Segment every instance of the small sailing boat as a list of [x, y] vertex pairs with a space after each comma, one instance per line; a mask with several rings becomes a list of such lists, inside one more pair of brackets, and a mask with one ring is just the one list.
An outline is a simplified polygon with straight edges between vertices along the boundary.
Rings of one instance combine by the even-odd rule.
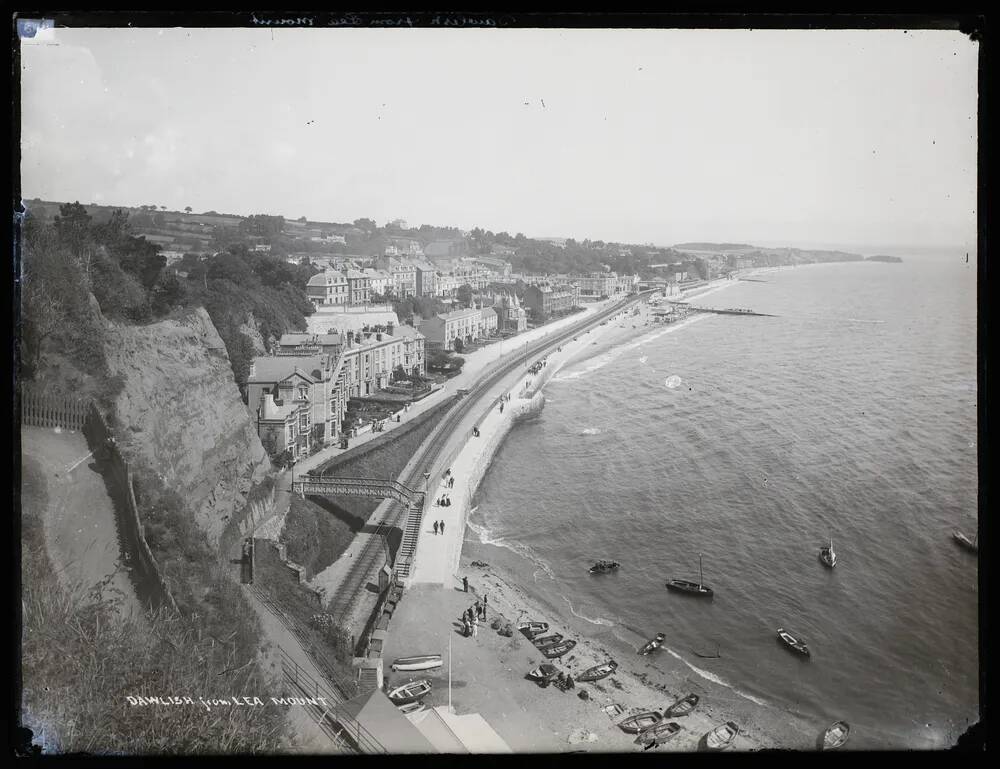
[[832, 545], [832, 536], [829, 545], [822, 547], [819, 554], [819, 558], [822, 563], [829, 568], [833, 568], [836, 564], [837, 557]]
[[978, 532], [975, 536], [973, 540], [971, 540], [962, 532], [957, 529], [953, 531], [953, 537], [956, 542], [965, 549], [978, 554]]
[[699, 553], [699, 582], [696, 583], [688, 580], [671, 580], [666, 583], [666, 587], [671, 590], [685, 593], [702, 597], [713, 597], [714, 591], [703, 583], [702, 562], [702, 555]]

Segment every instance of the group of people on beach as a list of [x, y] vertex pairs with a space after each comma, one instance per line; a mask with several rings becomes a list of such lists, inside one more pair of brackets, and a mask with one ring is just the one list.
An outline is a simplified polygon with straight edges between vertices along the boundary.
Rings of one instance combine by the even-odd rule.
[[[488, 596], [484, 593], [483, 600], [478, 600], [463, 613], [462, 618], [465, 637], [477, 637], [478, 626], [481, 619], [484, 623], [487, 619], [487, 608]], [[463, 582], [467, 588], [467, 578], [463, 578]]]
[[444, 534], [445, 523], [442, 519], [441, 521], [436, 521], [433, 523], [434, 533], [437, 534]]
[[446, 507], [451, 505], [450, 496], [446, 495], [443, 495], [437, 499], [435, 503], [436, 506]]

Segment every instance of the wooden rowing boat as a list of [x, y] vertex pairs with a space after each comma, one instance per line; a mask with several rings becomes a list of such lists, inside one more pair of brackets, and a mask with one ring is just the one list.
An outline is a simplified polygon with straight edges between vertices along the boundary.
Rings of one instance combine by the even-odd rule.
[[664, 718], [672, 718], [686, 716], [696, 707], [699, 701], [699, 695], [691, 693], [679, 699], [664, 712]]
[[426, 680], [412, 682], [396, 687], [388, 692], [389, 699], [397, 706], [404, 705], [419, 701], [431, 691], [432, 687], [431, 683]]
[[648, 748], [662, 744], [677, 735], [683, 729], [680, 725], [673, 722], [661, 722], [641, 732], [634, 742]]
[[571, 640], [566, 640], [540, 650], [544, 656], [550, 659], [559, 657], [566, 653], [575, 647], [577, 641]]
[[717, 727], [705, 735], [705, 745], [708, 750], [719, 751], [724, 750], [730, 746], [735, 738], [739, 733], [739, 728], [734, 722], [730, 721], [723, 725]]
[[610, 659], [608, 662], [592, 667], [582, 673], [575, 678], [579, 682], [591, 682], [600, 680], [614, 673], [618, 666], [618, 663]]
[[844, 721], [838, 721], [826, 729], [823, 736], [823, 750], [832, 750], [843, 746], [848, 740], [850, 730], [850, 726]]
[[779, 627], [777, 630], [777, 636], [788, 648], [804, 656], [810, 656], [810, 652], [805, 642], [791, 633]]
[[660, 713], [655, 711], [647, 711], [629, 717], [620, 722], [617, 726], [627, 733], [638, 733], [647, 729], [662, 721], [662, 717]]

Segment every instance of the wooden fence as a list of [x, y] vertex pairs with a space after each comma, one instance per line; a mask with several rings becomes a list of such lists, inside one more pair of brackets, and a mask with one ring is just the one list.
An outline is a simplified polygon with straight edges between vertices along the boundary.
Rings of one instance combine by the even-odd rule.
[[20, 394], [21, 408], [21, 424], [25, 426], [54, 427], [78, 431], [83, 429], [89, 413], [90, 405], [88, 401], [50, 396], [28, 390], [22, 389]]

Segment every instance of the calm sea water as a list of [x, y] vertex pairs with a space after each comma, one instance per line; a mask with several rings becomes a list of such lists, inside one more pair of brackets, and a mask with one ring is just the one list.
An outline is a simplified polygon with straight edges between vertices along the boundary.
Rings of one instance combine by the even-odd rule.
[[[776, 271], [697, 301], [711, 307], [750, 307], [778, 318], [706, 316], [672, 332], [656, 326], [626, 343], [593, 346], [565, 366], [547, 386], [543, 417], [514, 428], [479, 489], [465, 552], [506, 568], [553, 610], [625, 655], [660, 630], [671, 650], [691, 666], [691, 682], [712, 680], [731, 691], [734, 703], [766, 702], [816, 721], [818, 729], [839, 718], [852, 723], [851, 747], [919, 748], [949, 745], [978, 717], [977, 559], [951, 542], [953, 526], [974, 534], [977, 520], [976, 266], [954, 258], [890, 263], [831, 264]], [[704, 579], [717, 593], [711, 602], [680, 596], [663, 589], [667, 578], [698, 578], [698, 553], [704, 557]], [[774, 639], [778, 625], [802, 635], [813, 652], [809, 661], [798, 659]], [[593, 577], [586, 570], [598, 558], [617, 558], [624, 566], [617, 574]], [[818, 562], [818, 549], [832, 535], [839, 560], [832, 572]], [[693, 652], [715, 654], [721, 659], [699, 659]]]

